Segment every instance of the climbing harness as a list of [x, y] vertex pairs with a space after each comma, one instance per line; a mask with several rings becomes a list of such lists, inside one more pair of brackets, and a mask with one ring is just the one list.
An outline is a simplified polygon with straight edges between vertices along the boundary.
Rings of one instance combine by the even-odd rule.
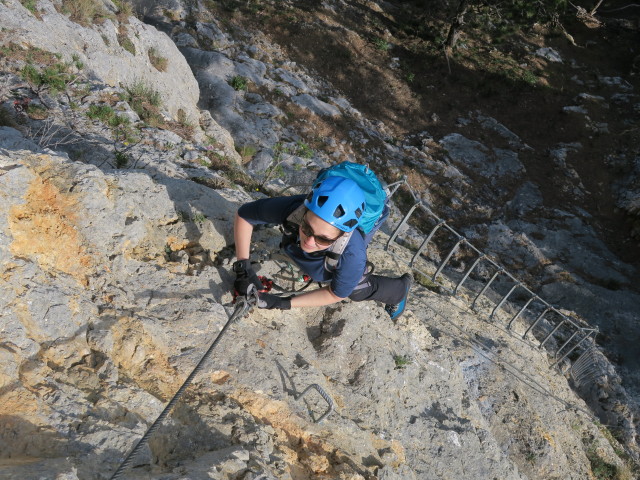
[[209, 348], [174, 396], [169, 402], [162, 412], [128, 455], [110, 479], [113, 480], [118, 479], [129, 466], [139, 452], [146, 443], [153, 432], [155, 431], [170, 412], [195, 377], [202, 369], [213, 351], [228, 328], [235, 320], [240, 318], [249, 312], [257, 304], [258, 294], [255, 288], [249, 288], [246, 296], [241, 296], [237, 298], [236, 305], [233, 313], [223, 327]]

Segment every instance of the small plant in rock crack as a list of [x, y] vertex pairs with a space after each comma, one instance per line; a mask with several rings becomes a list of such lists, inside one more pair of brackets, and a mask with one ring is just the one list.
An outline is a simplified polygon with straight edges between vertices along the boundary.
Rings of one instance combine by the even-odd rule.
[[394, 354], [393, 358], [394, 360], [395, 365], [395, 369], [402, 369], [412, 363], [412, 358], [408, 355], [404, 355]]
[[160, 55], [157, 49], [152, 46], [148, 51], [148, 56], [151, 63], [156, 70], [163, 72], [167, 70], [168, 63], [168, 59]]
[[296, 150], [298, 155], [303, 158], [307, 159], [311, 159], [313, 157], [314, 153], [313, 149], [308, 145], [302, 141], [298, 141], [296, 145]]
[[202, 213], [199, 212], [195, 214], [192, 219], [194, 223], [196, 223], [202, 225], [205, 221], [207, 217]]
[[40, 68], [28, 62], [22, 69], [20, 73], [23, 79], [29, 83], [32, 90], [37, 93], [47, 90], [52, 94], [56, 94], [65, 91], [67, 87], [76, 81], [78, 77], [68, 71], [71, 64], [63, 63], [58, 63], [44, 68]]
[[229, 82], [229, 85], [233, 87], [235, 91], [246, 91], [248, 87], [248, 82], [247, 78], [244, 77], [239, 75], [235, 75]]
[[374, 45], [377, 50], [384, 51], [389, 51], [391, 48], [391, 44], [385, 40], [381, 38], [376, 38], [374, 41]]
[[149, 125], [155, 127], [163, 124], [164, 122], [160, 113], [160, 109], [162, 105], [162, 100], [159, 92], [140, 81], [136, 81], [132, 85], [125, 87], [126, 94], [124, 96], [124, 100], [128, 102], [131, 108], [137, 113], [139, 117]]
[[129, 163], [130, 159], [128, 155], [125, 153], [121, 151], [116, 150], [114, 154], [115, 156], [115, 162], [116, 168], [120, 169], [122, 168], [126, 168]]

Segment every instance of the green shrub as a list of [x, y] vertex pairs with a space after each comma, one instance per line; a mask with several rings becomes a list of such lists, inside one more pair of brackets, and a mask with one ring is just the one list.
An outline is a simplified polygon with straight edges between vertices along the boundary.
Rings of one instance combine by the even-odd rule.
[[120, 33], [117, 35], [117, 39], [121, 47], [123, 48], [130, 53], [135, 56], [136, 55], [136, 51], [135, 46], [129, 37], [126, 33]]
[[233, 87], [236, 91], [246, 91], [248, 87], [248, 80], [244, 77], [239, 75], [235, 75], [229, 82], [229, 85]]
[[125, 88], [126, 94], [125, 99], [142, 120], [153, 126], [158, 126], [164, 124], [159, 110], [162, 104], [160, 94], [152, 88], [139, 81]]
[[387, 42], [387, 41], [381, 38], [378, 38], [374, 40], [374, 45], [376, 49], [383, 51], [387, 51], [391, 49], [391, 44]]
[[44, 106], [36, 104], [30, 104], [27, 108], [27, 114], [30, 118], [38, 120], [43, 120], [47, 118], [49, 114], [47, 109]]
[[113, 108], [107, 105], [96, 105], [94, 104], [89, 106], [89, 108], [86, 114], [90, 119], [95, 120], [100, 120], [106, 123], [116, 114]]
[[20, 0], [22, 5], [33, 14], [37, 14], [37, 0]]
[[301, 157], [303, 158], [310, 159], [313, 157], [314, 153], [313, 149], [308, 145], [302, 141], [298, 141], [296, 145], [297, 154]]
[[128, 18], [134, 14], [134, 9], [132, 4], [125, 0], [113, 0], [114, 4], [118, 10], [118, 16]]
[[243, 160], [243, 162], [247, 162], [250, 161], [257, 152], [257, 150], [254, 146], [248, 145], [247, 145], [240, 147], [236, 147], [236, 151], [239, 153]]
[[76, 76], [68, 72], [69, 64], [63, 63], [54, 64], [43, 68], [42, 70], [32, 64], [28, 63], [21, 71], [21, 75], [25, 80], [31, 84], [34, 90], [39, 91], [47, 89], [53, 94], [64, 91], [70, 83], [76, 79]]
[[95, 0], [62, 0], [62, 5], [61, 10], [64, 14], [69, 15], [70, 20], [82, 25], [87, 26], [93, 23], [97, 20], [106, 16], [106, 13], [102, 7], [102, 3]]
[[115, 153], [115, 158], [116, 168], [125, 168], [129, 163], [129, 156], [125, 153], [121, 151], [116, 150]]
[[73, 54], [72, 57], [73, 64], [75, 65], [78, 70], [82, 70], [84, 67], [84, 65], [80, 58], [77, 54]]
[[151, 63], [158, 71], [164, 72], [167, 70], [168, 62], [167, 58], [161, 56], [155, 48], [151, 47], [148, 51], [148, 56]]
[[395, 369], [402, 369], [406, 367], [408, 365], [412, 363], [412, 358], [408, 355], [394, 355], [393, 357], [395, 365]]

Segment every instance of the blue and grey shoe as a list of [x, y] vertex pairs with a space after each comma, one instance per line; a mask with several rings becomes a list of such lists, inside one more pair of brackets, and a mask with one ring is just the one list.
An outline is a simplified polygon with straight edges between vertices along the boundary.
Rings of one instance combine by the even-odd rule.
[[389, 304], [385, 305], [385, 309], [388, 314], [392, 320], [395, 320], [404, 312], [409, 292], [413, 282], [413, 278], [411, 274], [405, 272], [399, 279], [404, 283], [405, 287], [405, 292], [403, 297], [401, 301], [397, 304]]

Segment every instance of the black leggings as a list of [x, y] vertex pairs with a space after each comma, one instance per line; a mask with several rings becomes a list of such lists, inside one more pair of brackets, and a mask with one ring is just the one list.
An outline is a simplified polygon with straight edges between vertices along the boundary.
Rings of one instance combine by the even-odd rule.
[[348, 298], [356, 302], [368, 300], [373, 300], [388, 304], [394, 305], [400, 303], [405, 295], [406, 288], [406, 284], [402, 281], [400, 277], [394, 278], [376, 275], [365, 275]]

